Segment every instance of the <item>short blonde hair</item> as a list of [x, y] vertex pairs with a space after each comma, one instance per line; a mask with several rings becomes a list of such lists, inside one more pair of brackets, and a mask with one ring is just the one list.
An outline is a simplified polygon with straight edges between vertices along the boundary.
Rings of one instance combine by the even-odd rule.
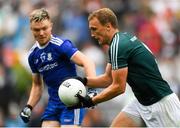
[[49, 14], [47, 10], [43, 8], [39, 9], [37, 9], [33, 11], [30, 15], [30, 23], [34, 21], [37, 22], [47, 19], [50, 20], [50, 18]]
[[111, 24], [114, 28], [118, 28], [118, 21], [116, 16], [112, 10], [108, 8], [102, 8], [100, 9], [93, 11], [95, 12], [90, 13], [89, 18], [88, 16], [88, 21], [89, 21], [95, 17], [97, 18], [102, 25], [104, 25], [108, 23], [112, 23]]

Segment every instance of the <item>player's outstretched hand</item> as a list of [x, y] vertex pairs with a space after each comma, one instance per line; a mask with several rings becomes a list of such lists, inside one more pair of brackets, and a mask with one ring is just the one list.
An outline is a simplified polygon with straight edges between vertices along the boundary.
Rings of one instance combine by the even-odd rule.
[[92, 107], [96, 105], [92, 102], [92, 98], [88, 95], [87, 95], [84, 97], [79, 94], [77, 94], [78, 100], [79, 98], [79, 103], [78, 104], [74, 106], [68, 107], [68, 109], [72, 110], [73, 109], [82, 108], [89, 107], [87, 108]]
[[20, 113], [20, 116], [25, 123], [28, 123], [29, 122], [32, 110], [32, 106], [28, 105], [26, 105]]

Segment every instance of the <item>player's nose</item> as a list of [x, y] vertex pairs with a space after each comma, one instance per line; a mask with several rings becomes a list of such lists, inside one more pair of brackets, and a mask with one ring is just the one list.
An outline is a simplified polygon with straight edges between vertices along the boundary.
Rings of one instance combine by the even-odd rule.
[[43, 35], [44, 33], [43, 29], [42, 31], [41, 29], [39, 32], [39, 35]]

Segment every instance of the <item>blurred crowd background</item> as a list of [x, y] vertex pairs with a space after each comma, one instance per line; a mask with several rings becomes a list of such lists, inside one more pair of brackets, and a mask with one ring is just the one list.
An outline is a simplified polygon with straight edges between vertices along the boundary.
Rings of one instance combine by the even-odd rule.
[[[83, 52], [95, 62], [96, 66], [97, 75], [102, 74], [104, 71], [107, 60], [107, 53], [106, 48], [101, 48], [96, 41], [91, 38], [89, 33], [87, 20], [88, 14], [94, 10], [104, 7], [109, 7], [116, 13], [119, 23], [120, 31], [126, 31], [134, 34], [144, 41], [154, 54], [156, 56], [162, 75], [169, 83], [171, 87], [180, 98], [180, 0], [0, 0], [0, 126], [6, 127], [33, 126], [40, 127], [40, 117], [46, 105], [48, 97], [47, 95], [46, 88], [39, 104], [33, 109], [33, 113], [29, 124], [24, 124], [19, 117], [19, 113], [27, 101], [31, 86], [31, 72], [28, 66], [27, 59], [28, 50], [31, 48], [34, 43], [34, 39], [30, 31], [29, 24], [29, 13], [34, 9], [43, 7], [48, 9], [54, 23], [53, 33], [64, 38], [68, 38]], [[129, 86], [127, 85], [126, 93], [111, 100], [100, 104], [94, 109], [89, 109], [84, 121], [83, 126], [93, 127], [97, 126], [101, 127], [105, 126], [109, 126], [112, 120], [118, 113], [134, 96]], [[78, 68], [78, 73], [83, 75], [81, 68]]]

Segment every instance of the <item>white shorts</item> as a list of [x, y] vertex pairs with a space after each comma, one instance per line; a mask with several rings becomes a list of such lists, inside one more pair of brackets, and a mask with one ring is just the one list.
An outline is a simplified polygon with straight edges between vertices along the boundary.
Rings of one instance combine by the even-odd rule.
[[176, 94], [174, 93], [171, 94], [165, 97], [158, 102], [148, 106], [145, 106], [139, 103], [137, 99], [134, 100], [125, 107], [122, 111], [126, 113], [138, 117], [136, 118], [141, 118], [145, 122], [146, 126], [151, 127], [180, 127], [180, 102]]

